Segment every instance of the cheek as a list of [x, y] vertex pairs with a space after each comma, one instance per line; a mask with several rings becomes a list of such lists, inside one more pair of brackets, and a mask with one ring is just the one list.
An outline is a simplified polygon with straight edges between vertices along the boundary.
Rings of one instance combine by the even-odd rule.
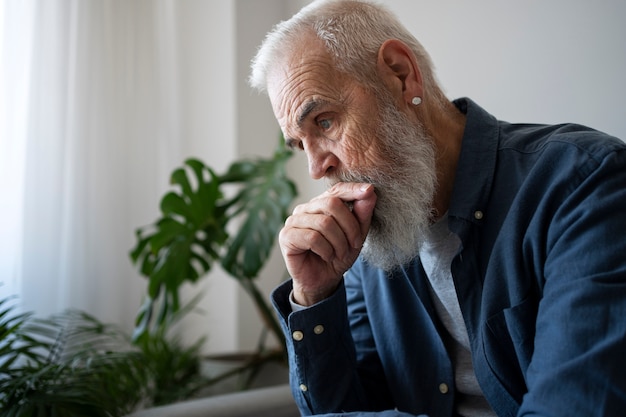
[[342, 141], [341, 151], [341, 155], [338, 155], [347, 168], [353, 170], [359, 170], [359, 168], [374, 168], [380, 161], [380, 151], [378, 145], [379, 142], [375, 130], [371, 129], [360, 129], [352, 135], [346, 135]]

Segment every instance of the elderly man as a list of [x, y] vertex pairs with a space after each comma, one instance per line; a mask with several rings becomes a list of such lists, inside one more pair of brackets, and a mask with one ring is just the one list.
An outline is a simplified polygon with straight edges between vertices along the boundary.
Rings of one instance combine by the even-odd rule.
[[393, 15], [380, 6], [356, 1], [315, 2], [270, 32], [253, 61], [251, 85], [267, 92], [289, 147], [306, 152], [311, 178], [328, 180], [328, 191], [293, 210], [278, 239], [291, 278], [271, 295], [288, 338], [292, 392], [302, 413], [391, 416], [623, 416], [626, 412], [626, 144], [582, 125], [521, 125], [500, 122], [467, 97], [450, 103], [437, 84], [427, 52]]

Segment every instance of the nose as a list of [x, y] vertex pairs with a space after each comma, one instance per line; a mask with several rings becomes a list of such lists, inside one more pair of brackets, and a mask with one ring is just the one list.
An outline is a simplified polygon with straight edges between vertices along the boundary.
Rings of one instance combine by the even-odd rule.
[[311, 178], [316, 180], [322, 178], [334, 170], [339, 165], [339, 160], [335, 154], [330, 151], [323, 149], [319, 146], [305, 146], [305, 151], [308, 160], [309, 174]]

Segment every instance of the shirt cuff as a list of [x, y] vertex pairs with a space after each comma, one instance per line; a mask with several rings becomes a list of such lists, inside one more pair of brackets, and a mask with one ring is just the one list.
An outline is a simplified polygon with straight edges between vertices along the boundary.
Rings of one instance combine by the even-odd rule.
[[289, 294], [289, 302], [291, 306], [292, 312], [295, 312], [304, 310], [308, 308], [309, 307], [305, 306], [299, 304], [295, 302], [293, 295], [293, 290], [291, 290], [291, 292]]

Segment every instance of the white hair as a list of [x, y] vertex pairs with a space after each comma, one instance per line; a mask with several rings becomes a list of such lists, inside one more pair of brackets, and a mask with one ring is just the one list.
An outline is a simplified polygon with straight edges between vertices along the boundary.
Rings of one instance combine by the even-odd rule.
[[361, 0], [317, 0], [302, 9], [290, 19], [277, 24], [267, 35], [252, 62], [249, 82], [252, 87], [260, 91], [266, 91], [268, 71], [283, 58], [306, 37], [313, 35], [323, 42], [337, 70], [347, 74], [377, 93], [382, 86], [377, 75], [376, 64], [379, 47], [388, 39], [397, 39], [407, 44], [415, 55], [419, 66], [424, 84], [425, 94], [431, 94], [436, 102], [446, 100], [435, 78], [432, 62], [427, 52], [417, 40], [389, 10], [381, 5]]

